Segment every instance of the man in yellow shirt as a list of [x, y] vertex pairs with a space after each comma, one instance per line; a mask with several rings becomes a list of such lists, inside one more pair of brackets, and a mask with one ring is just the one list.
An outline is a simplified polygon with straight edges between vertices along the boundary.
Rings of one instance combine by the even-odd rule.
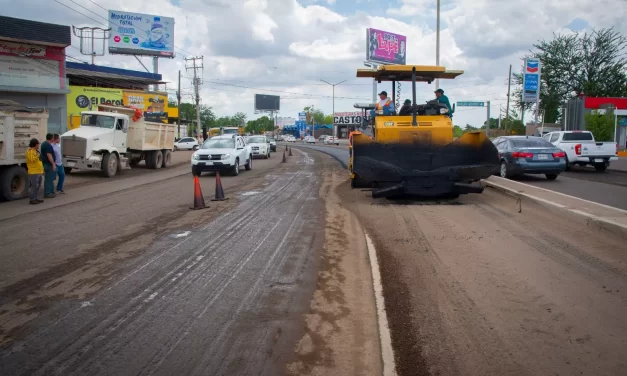
[[38, 195], [41, 185], [44, 169], [39, 150], [40, 143], [36, 138], [30, 139], [29, 148], [26, 153], [26, 159], [30, 185], [30, 204], [32, 205], [44, 202], [43, 200], [38, 199]]

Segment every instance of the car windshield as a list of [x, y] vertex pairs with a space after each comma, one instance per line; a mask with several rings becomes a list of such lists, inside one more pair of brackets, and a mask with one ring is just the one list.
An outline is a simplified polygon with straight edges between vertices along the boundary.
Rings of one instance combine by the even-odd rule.
[[510, 140], [514, 148], [523, 148], [542, 147], [553, 148], [554, 146], [549, 142], [542, 138], [530, 138], [526, 139], [518, 139]]
[[100, 115], [88, 114], [84, 114], [81, 118], [81, 126], [88, 126], [112, 129], [114, 128], [114, 117], [110, 116]]
[[593, 139], [592, 133], [586, 132], [580, 132], [582, 133], [576, 132], [578, 133], [564, 133], [563, 137], [563, 141], [592, 141]]
[[246, 141], [249, 143], [264, 143], [266, 142], [265, 137], [262, 137], [259, 136], [255, 137], [251, 137]]
[[218, 148], [231, 149], [235, 148], [235, 140], [231, 138], [232, 139], [209, 139], [202, 144], [201, 149], [214, 149]]
[[268, 138], [268, 141], [272, 142], [276, 140], [273, 138]]

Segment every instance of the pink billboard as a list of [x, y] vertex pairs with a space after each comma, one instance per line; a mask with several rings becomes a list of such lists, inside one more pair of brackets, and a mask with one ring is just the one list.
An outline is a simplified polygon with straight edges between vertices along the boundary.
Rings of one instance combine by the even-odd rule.
[[383, 64], [389, 64], [406, 65], [406, 36], [375, 29], [369, 28], [367, 30], [367, 54], [366, 61], [375, 62]]

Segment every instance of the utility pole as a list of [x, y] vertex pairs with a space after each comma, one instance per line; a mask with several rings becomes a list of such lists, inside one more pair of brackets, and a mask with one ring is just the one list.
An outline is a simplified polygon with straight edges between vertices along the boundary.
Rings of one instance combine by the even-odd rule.
[[181, 107], [180, 109], [181, 103], [181, 70], [179, 70], [178, 75], [178, 80], [177, 101], [177, 107], [179, 112], [178, 121], [179, 125], [178, 126], [178, 136], [179, 140], [181, 138], [180, 134], [181, 126]]
[[315, 126], [315, 114], [314, 105], [311, 106], [312, 114], [312, 131], [311, 136], [315, 138], [314, 132]]
[[[436, 14], [437, 12], [436, 21], [436, 66], [440, 66], [440, 0], [437, 0], [437, 9]], [[436, 79], [435, 82], [436, 90], [439, 89], [439, 79]]]
[[[334, 112], [335, 114], [334, 105], [334, 94], [335, 86], [339, 85], [346, 81], [347, 80], [344, 80], [338, 83], [334, 84], [332, 84], [324, 80], [320, 80], [323, 82], [327, 84], [332, 86], [333, 90], [332, 103], [332, 112], [333, 112], [332, 116], [334, 119]], [[333, 124], [333, 136], [336, 137], [337, 137], [337, 128], [335, 124]]]
[[[187, 70], [192, 69], [194, 74], [193, 79], [195, 98], [196, 108], [196, 117], [197, 125], [196, 130], [197, 134], [197, 138], [200, 138], [201, 134], [200, 111], [200, 106], [199, 108], [200, 101], [199, 86], [202, 84], [201, 79], [197, 73], [198, 68], [202, 73], [203, 65], [203, 56], [197, 57], [185, 58], [185, 61], [192, 61], [192, 67], [186, 67]], [[201, 60], [199, 64], [197, 64], [197, 60]]]
[[486, 131], [486, 136], [489, 137], [490, 121], [490, 101], [487, 101], [487, 114]]
[[[511, 73], [512, 67], [511, 63], [509, 67], [508, 84], [507, 101], [506, 108], [505, 129], [505, 133], [507, 136], [508, 128], [509, 111], [510, 101], [511, 79]], [[524, 113], [524, 109], [523, 107], [523, 111]]]

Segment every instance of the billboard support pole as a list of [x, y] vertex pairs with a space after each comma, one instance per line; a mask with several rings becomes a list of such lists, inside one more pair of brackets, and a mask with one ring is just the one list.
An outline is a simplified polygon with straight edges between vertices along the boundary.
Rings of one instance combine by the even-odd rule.
[[[440, 66], [440, 0], [437, 0], [437, 4], [436, 29], [436, 66]], [[439, 85], [439, 79], [436, 79], [435, 82], [436, 90], [440, 88]]]
[[[158, 74], [158, 57], [154, 56], [156, 57], [153, 57], [153, 72], [154, 74]], [[156, 85], [153, 85], [153, 91], [158, 91], [158, 84], [154, 84]]]

